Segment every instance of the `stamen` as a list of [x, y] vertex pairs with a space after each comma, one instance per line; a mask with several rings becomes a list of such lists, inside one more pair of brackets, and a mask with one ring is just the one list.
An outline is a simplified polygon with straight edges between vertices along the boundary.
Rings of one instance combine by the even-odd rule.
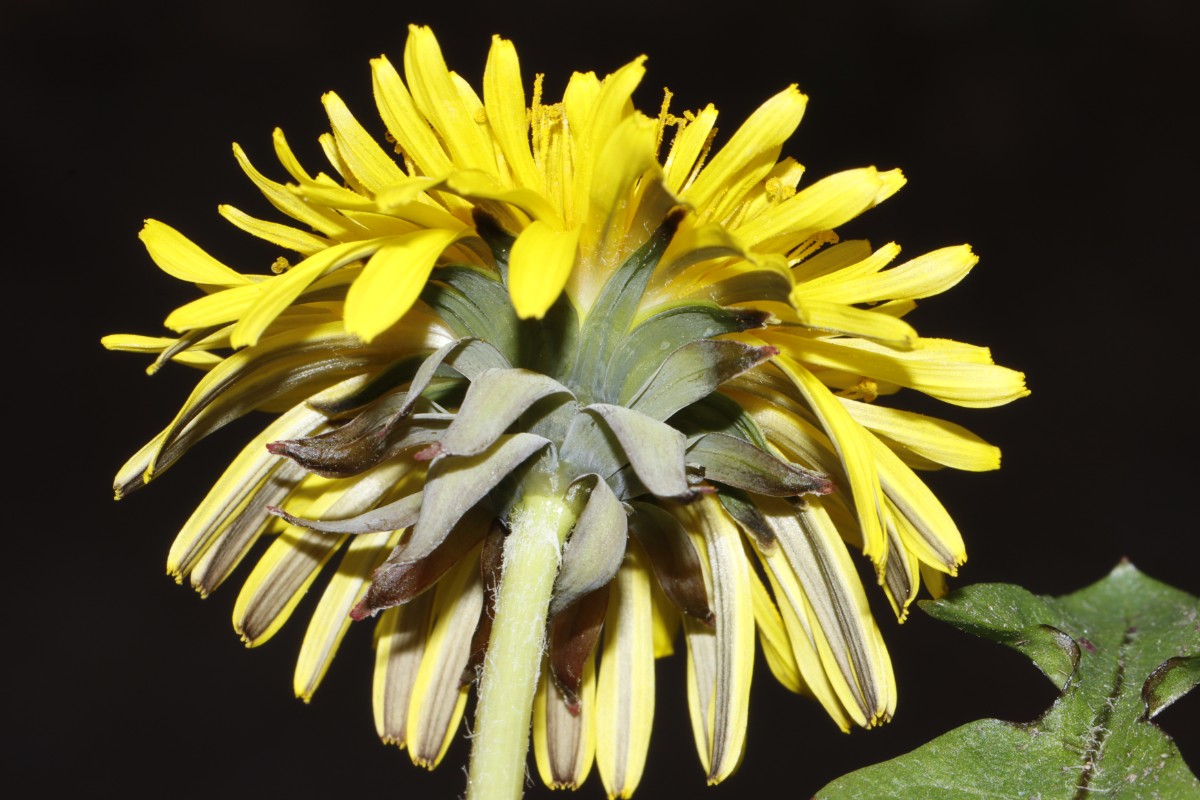
[[390, 131], [384, 131], [384, 137], [385, 141], [392, 145], [392, 149], [395, 154], [404, 158], [404, 153], [399, 143]]
[[787, 185], [777, 177], [772, 177], [765, 182], [764, 189], [769, 200], [773, 203], [779, 203], [795, 195], [796, 191], [795, 187]]
[[838, 243], [840, 239], [836, 232], [829, 230], [817, 232], [806, 239], [790, 251], [787, 256], [788, 267], [794, 267], [812, 255], [824, 246]]
[[654, 153], [657, 159], [659, 155], [666, 126], [676, 123], [676, 119], [669, 111], [670, 102], [673, 96], [669, 88], [665, 87], [663, 89], [664, 95], [659, 114]]
[[545, 128], [543, 107], [541, 101], [543, 89], [544, 73], [537, 73], [534, 79], [533, 92], [528, 112], [531, 140], [534, 160], [539, 169], [545, 170], [545, 154], [548, 143], [548, 136]]

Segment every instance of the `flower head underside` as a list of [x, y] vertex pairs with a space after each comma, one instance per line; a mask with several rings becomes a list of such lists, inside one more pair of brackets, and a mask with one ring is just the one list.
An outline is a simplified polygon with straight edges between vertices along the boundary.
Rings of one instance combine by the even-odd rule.
[[729, 776], [742, 758], [755, 648], [784, 687], [814, 696], [842, 730], [889, 720], [897, 698], [891, 665], [850, 551], [862, 551], [900, 620], [924, 582], [936, 594], [967, 557], [955, 523], [917, 473], [944, 467], [977, 471], [999, 467], [999, 450], [954, 423], [897, 409], [889, 401], [905, 388], [960, 407], [994, 407], [1027, 394], [1022, 374], [994, 365], [987, 348], [919, 336], [906, 320], [918, 301], [954, 286], [977, 261], [968, 246], [948, 247], [898, 263], [899, 246], [840, 240], [833, 230], [899, 190], [901, 172], [855, 168], [798, 188], [804, 169], [781, 150], [799, 123], [807, 99], [792, 86], [773, 96], [719, 145], [714, 108], [644, 115], [630, 100], [645, 71], [641, 58], [603, 78], [576, 72], [558, 103], [544, 102], [539, 75], [528, 98], [513, 44], [495, 37], [480, 93], [446, 66], [431, 30], [411, 27], [401, 72], [384, 57], [372, 61], [375, 101], [388, 138], [377, 142], [333, 92], [323, 98], [332, 131], [319, 139], [333, 171], [308, 173], [278, 130], [273, 145], [287, 179], [270, 179], [235, 145], [235, 158], [286, 224], [221, 206], [227, 221], [285, 251], [269, 273], [235, 271], [162, 222], [150, 220], [140, 235], [156, 265], [204, 292], [165, 320], [175, 337], [110, 335], [106, 347], [158, 354], [151, 372], [173, 360], [205, 372], [178, 414], [116, 476], [118, 498], [157, 477], [203, 437], [252, 410], [269, 413], [267, 425], [235, 458], [174, 540], [167, 570], [207, 595], [247, 559], [254, 560], [235, 604], [234, 626], [250, 647], [267, 641], [326, 572], [293, 678], [300, 698], [313, 696], [352, 621], [375, 618], [374, 712], [379, 735], [428, 768], [438, 765], [478, 684], [469, 796], [519, 797], [530, 729], [539, 773], [549, 787], [576, 787], [595, 765], [610, 797], [632, 794], [644, 767], [654, 708], [654, 661], [685, 645], [692, 733], [710, 783]]

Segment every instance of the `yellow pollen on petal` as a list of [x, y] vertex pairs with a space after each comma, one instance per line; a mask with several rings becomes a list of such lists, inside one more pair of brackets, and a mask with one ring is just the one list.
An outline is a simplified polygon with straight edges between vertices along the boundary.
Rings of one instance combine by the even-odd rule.
[[281, 274], [290, 269], [291, 265], [285, 257], [280, 256], [272, 263], [270, 269], [273, 274]]
[[841, 391], [835, 393], [839, 396], [854, 399], [869, 403], [873, 402], [878, 398], [879, 390], [878, 383], [874, 380], [865, 377], [858, 380], [853, 386]]

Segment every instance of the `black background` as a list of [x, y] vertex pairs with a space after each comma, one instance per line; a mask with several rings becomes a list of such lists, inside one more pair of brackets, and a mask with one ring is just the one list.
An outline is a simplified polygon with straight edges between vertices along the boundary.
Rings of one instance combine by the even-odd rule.
[[[998, 362], [1026, 371], [1033, 396], [995, 411], [943, 410], [1004, 448], [1004, 469], [987, 475], [938, 473], [928, 479], [960, 523], [971, 555], [960, 582], [1006, 581], [1046, 594], [1065, 594], [1099, 579], [1124, 556], [1155, 578], [1196, 593], [1194, 292], [1196, 211], [1196, 27], [1184, 2], [976, 0], [708, 5], [652, 2], [458, 3], [209, 2], [156, 4], [10, 1], [0, 15], [4, 86], [5, 261], [9, 320], [5, 446], [9, 468], [3, 591], [7, 775], [49, 790], [232, 797], [380, 793], [408, 797], [450, 797], [461, 791], [468, 744], [460, 737], [432, 776], [376, 741], [371, 720], [369, 630], [355, 628], [310, 707], [291, 698], [290, 676], [303, 628], [295, 621], [265, 647], [247, 652], [228, 628], [235, 585], [203, 602], [162, 575], [169, 540], [250, 429], [238, 426], [204, 444], [152, 488], [114, 505], [111, 473], [174, 414], [196, 374], [177, 367], [148, 380], [141, 357], [103, 352], [97, 340], [110, 331], [157, 333], [164, 315], [194, 291], [157, 271], [135, 238], [144, 217], [162, 218], [240, 269], [261, 269], [277, 254], [227, 226], [215, 213], [221, 201], [271, 216], [232, 160], [228, 144], [236, 139], [273, 176], [270, 131], [280, 125], [310, 167], [320, 163], [321, 92], [334, 88], [376, 134], [367, 60], [383, 52], [399, 64], [408, 21], [434, 25], [450, 65], [478, 86], [493, 31], [515, 40], [527, 79], [546, 71], [548, 98], [557, 97], [571, 69], [611, 70], [642, 52], [651, 57], [637, 104], [652, 112], [670, 85], [677, 109], [715, 102], [725, 136], [759, 103], [792, 81], [811, 97], [806, 118], [785, 151], [808, 166], [807, 180], [856, 165], [902, 166], [910, 182], [898, 196], [843, 229], [843, 235], [900, 241], [908, 255], [968, 240], [983, 259], [968, 280], [909, 317], [922, 333], [990, 345]], [[976, 717], [1030, 720], [1053, 701], [1054, 689], [1022, 656], [933, 622], [919, 612], [897, 627], [879, 596], [872, 598], [895, 660], [901, 695], [896, 721], [878, 731], [840, 735], [814, 703], [786, 694], [761, 664], [753, 690], [747, 755], [738, 775], [706, 791], [687, 719], [682, 653], [658, 664], [658, 709], [641, 796], [741, 797], [757, 791], [804, 798], [841, 773], [906, 751]], [[1200, 703], [1194, 693], [1158, 718], [1194, 767], [1200, 767]], [[595, 774], [581, 796], [603, 796]]]

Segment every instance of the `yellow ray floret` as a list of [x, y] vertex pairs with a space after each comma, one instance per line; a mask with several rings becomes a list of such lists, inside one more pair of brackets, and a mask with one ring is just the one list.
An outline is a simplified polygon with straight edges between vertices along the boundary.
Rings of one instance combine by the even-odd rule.
[[640, 781], [644, 769], [654, 712], [655, 687], [650, 579], [643, 557], [634, 545], [627, 550], [623, 567], [618, 573], [610, 594], [608, 615], [605, 624], [596, 698], [596, 761], [601, 778], [609, 797], [630, 798]]

